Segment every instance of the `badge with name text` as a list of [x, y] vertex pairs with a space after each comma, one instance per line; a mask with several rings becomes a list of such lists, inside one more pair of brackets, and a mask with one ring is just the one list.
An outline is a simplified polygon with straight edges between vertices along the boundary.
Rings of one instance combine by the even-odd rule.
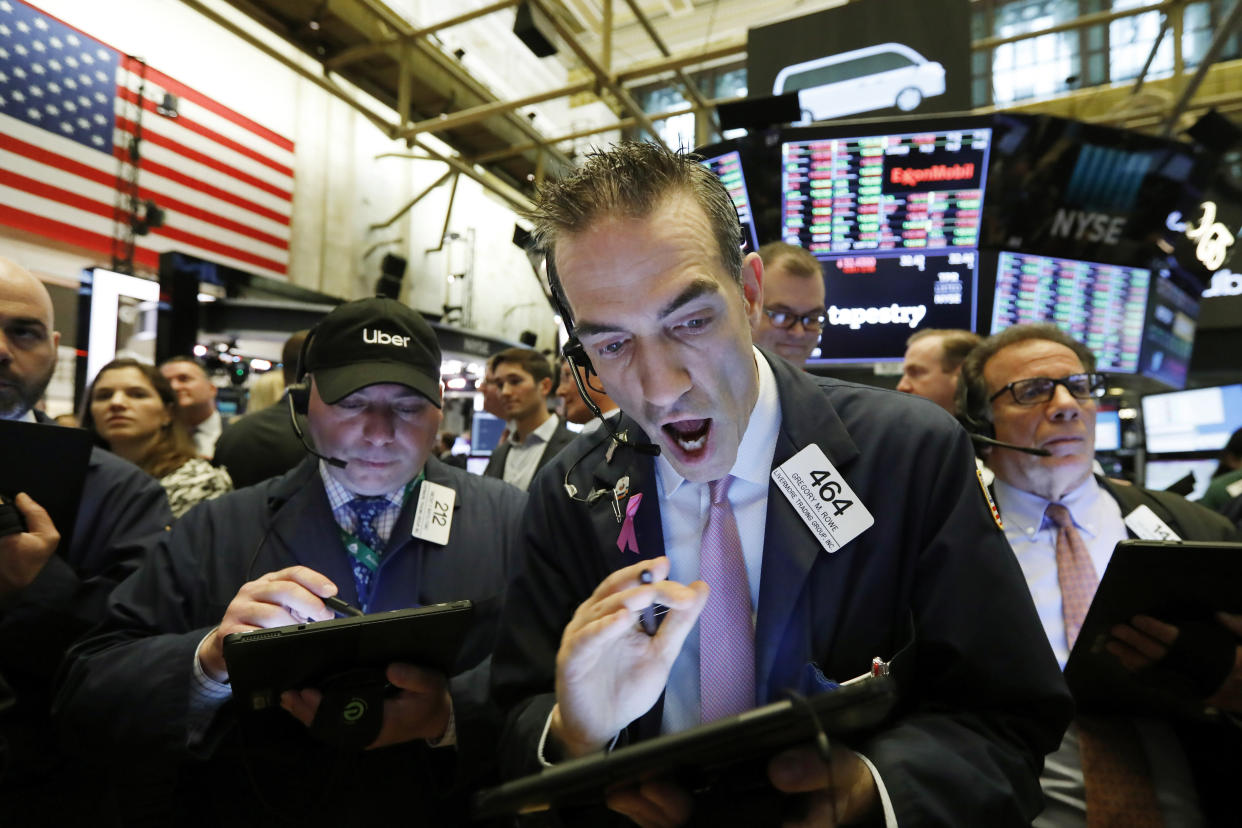
[[874, 518], [817, 445], [810, 444], [772, 472], [772, 478], [826, 551], [832, 554], [874, 524]]
[[453, 489], [424, 479], [420, 485], [420, 493], [411, 530], [412, 537], [442, 545], [446, 545], [449, 539], [456, 493]]
[[1126, 525], [1139, 539], [1159, 541], [1181, 541], [1177, 533], [1162, 520], [1146, 505], [1140, 505], [1123, 518]]

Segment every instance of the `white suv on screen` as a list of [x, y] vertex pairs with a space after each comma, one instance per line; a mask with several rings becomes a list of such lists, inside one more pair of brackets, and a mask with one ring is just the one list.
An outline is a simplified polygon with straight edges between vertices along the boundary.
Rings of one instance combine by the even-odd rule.
[[804, 120], [820, 121], [891, 106], [906, 112], [914, 111], [925, 98], [945, 93], [945, 71], [942, 64], [928, 60], [916, 51], [902, 44], [890, 42], [806, 61], [786, 67], [777, 74], [773, 89], [774, 96], [797, 90]]

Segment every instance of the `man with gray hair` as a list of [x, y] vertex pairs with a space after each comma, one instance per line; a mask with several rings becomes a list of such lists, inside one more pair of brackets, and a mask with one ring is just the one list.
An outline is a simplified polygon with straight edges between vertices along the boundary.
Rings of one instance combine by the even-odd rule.
[[[695, 160], [650, 144], [624, 144], [590, 155], [577, 173], [540, 191], [536, 212], [536, 235], [547, 254], [552, 286], [578, 350], [622, 410], [613, 432], [601, 429], [566, 448], [533, 483], [525, 525], [526, 563], [511, 589], [493, 665], [493, 692], [510, 713], [500, 761], [509, 774], [534, 773], [551, 763], [735, 715], [781, 698], [788, 690], [817, 695], [871, 668], [874, 656], [893, 660], [902, 711], [863, 739], [836, 744], [827, 763], [812, 749], [792, 749], [772, 758], [767, 775], [776, 788], [805, 805], [812, 825], [872, 819], [892, 824], [1026, 824], [1041, 805], [1036, 770], [1070, 718], [1069, 699], [1021, 579], [978, 486], [968, 437], [949, 416], [928, 418], [905, 395], [811, 376], [754, 348], [750, 331], [762, 311], [763, 262], [757, 254], [743, 256], [737, 215], [722, 184]], [[642, 825], [677, 825], [692, 817], [694, 799], [669, 781], [655, 779], [610, 793], [607, 804]], [[777, 468], [784, 475], [829, 474], [841, 533], [823, 541], [802, 519], [797, 492], [773, 480]], [[636, 623], [652, 603], [668, 608], [657, 623]], [[738, 792], [726, 791], [723, 807], [742, 806]], [[911, 629], [926, 657], [911, 658]]]
[[[959, 406], [967, 427], [987, 437], [1041, 454], [992, 445], [979, 451], [995, 475], [994, 491], [1010, 545], [1023, 572], [1054, 653], [1063, 668], [1117, 542], [1129, 538], [1217, 541], [1237, 539], [1233, 526], [1221, 516], [1173, 494], [1153, 491], [1092, 475], [1097, 403], [1107, 384], [1091, 351], [1054, 325], [1016, 325], [984, 340], [962, 363]], [[1186, 723], [1173, 729], [1167, 721], [1084, 714], [1074, 721], [1058, 750], [1047, 759], [1041, 780], [1047, 803], [1035, 826], [1124, 825], [1154, 824], [1138, 820], [1162, 816], [1166, 825], [1223, 825], [1237, 822], [1233, 786], [1242, 770], [1242, 740], [1236, 727], [1221, 717], [1217, 723]], [[1197, 687], [1207, 706], [1235, 714], [1242, 712], [1242, 616], [1219, 613], [1213, 621], [1181, 628], [1143, 614], [1113, 628], [1106, 648], [1129, 670], [1173, 670], [1184, 682]], [[1220, 656], [1210, 668], [1208, 654]]]
[[930, 399], [952, 414], [956, 412], [956, 393], [960, 366], [968, 354], [981, 341], [981, 337], [969, 331], [953, 329], [926, 329], [914, 333], [907, 341], [907, 347], [903, 360], [903, 373], [896, 390]]

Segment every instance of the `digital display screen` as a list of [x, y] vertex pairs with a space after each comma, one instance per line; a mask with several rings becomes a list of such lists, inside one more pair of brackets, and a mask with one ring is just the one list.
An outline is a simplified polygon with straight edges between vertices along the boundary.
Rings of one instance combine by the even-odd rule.
[[482, 411], [473, 411], [472, 416], [471, 427], [470, 450], [471, 455], [490, 455], [497, 445], [506, 425], [504, 420]]
[[1046, 322], [1054, 324], [1095, 353], [1098, 370], [1134, 374], [1138, 368], [1151, 274], [1147, 269], [1095, 263], [1002, 251], [999, 255], [991, 325], [992, 334], [1017, 324]]
[[1095, 438], [1095, 451], [1117, 451], [1121, 449], [1121, 423], [1118, 411], [1101, 410], [1096, 413]]
[[1163, 491], [1189, 474], [1193, 475], [1195, 482], [1192, 492], [1186, 498], [1192, 500], [1199, 500], [1205, 495], [1210, 483], [1211, 477], [1218, 465], [1218, 461], [1214, 459], [1163, 459], [1146, 461], [1144, 476], [1144, 487], [1156, 491]]
[[700, 162], [707, 167], [720, 179], [730, 196], [751, 247], [749, 253], [758, 250], [758, 242], [751, 202], [743, 173], [740, 153], [734, 150], [718, 156], [707, 158]]
[[977, 247], [991, 132], [989, 127], [852, 138], [792, 140], [781, 145], [782, 239], [822, 257], [856, 251], [970, 248]]
[[1188, 390], [1143, 396], [1141, 402], [1146, 449], [1151, 454], [1222, 450], [1233, 432], [1242, 426], [1242, 384]]
[[827, 317], [820, 340], [820, 355], [808, 361], [813, 364], [898, 361], [903, 358], [907, 340], [918, 328], [955, 328], [973, 330], [975, 326], [977, 255], [973, 250], [938, 254], [908, 253], [865, 254], [830, 258], [821, 262], [828, 300]]
[[1180, 390], [1185, 385], [1192, 353], [1199, 308], [1199, 300], [1167, 278], [1155, 278], [1143, 333], [1141, 373]]

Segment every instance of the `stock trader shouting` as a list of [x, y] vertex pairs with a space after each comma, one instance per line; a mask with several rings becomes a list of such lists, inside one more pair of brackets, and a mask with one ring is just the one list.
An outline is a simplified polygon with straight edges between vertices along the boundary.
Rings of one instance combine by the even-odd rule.
[[[814, 825], [870, 819], [903, 825], [1026, 825], [1042, 805], [1037, 777], [1043, 754], [1055, 747], [1071, 714], [1070, 700], [1018, 569], [978, 485], [969, 438], [948, 415], [927, 401], [889, 391], [814, 378], [752, 345], [750, 321], [758, 314], [763, 268], [758, 255], [742, 256], [738, 220], [728, 194], [706, 167], [653, 145], [624, 144], [591, 156], [575, 175], [540, 192], [536, 228], [560, 283], [554, 286], [600, 380], [624, 413], [617, 424], [576, 442], [535, 479], [525, 522], [526, 561], [510, 592], [493, 665], [494, 692], [511, 713], [500, 759], [508, 776], [536, 772], [544, 765], [706, 722], [779, 699], [787, 687], [809, 695], [867, 671], [876, 655], [891, 661], [902, 699], [901, 713], [865, 739], [835, 748], [829, 765], [808, 749], [775, 756], [767, 771], [776, 788], [805, 799]], [[610, 795], [609, 806], [643, 825], [675, 825], [689, 819], [696, 804], [671, 782], [652, 780]], [[821, 544], [773, 474], [785, 479], [820, 471], [838, 480], [839, 532]], [[653, 601], [669, 609], [652, 637], [635, 620]]]

